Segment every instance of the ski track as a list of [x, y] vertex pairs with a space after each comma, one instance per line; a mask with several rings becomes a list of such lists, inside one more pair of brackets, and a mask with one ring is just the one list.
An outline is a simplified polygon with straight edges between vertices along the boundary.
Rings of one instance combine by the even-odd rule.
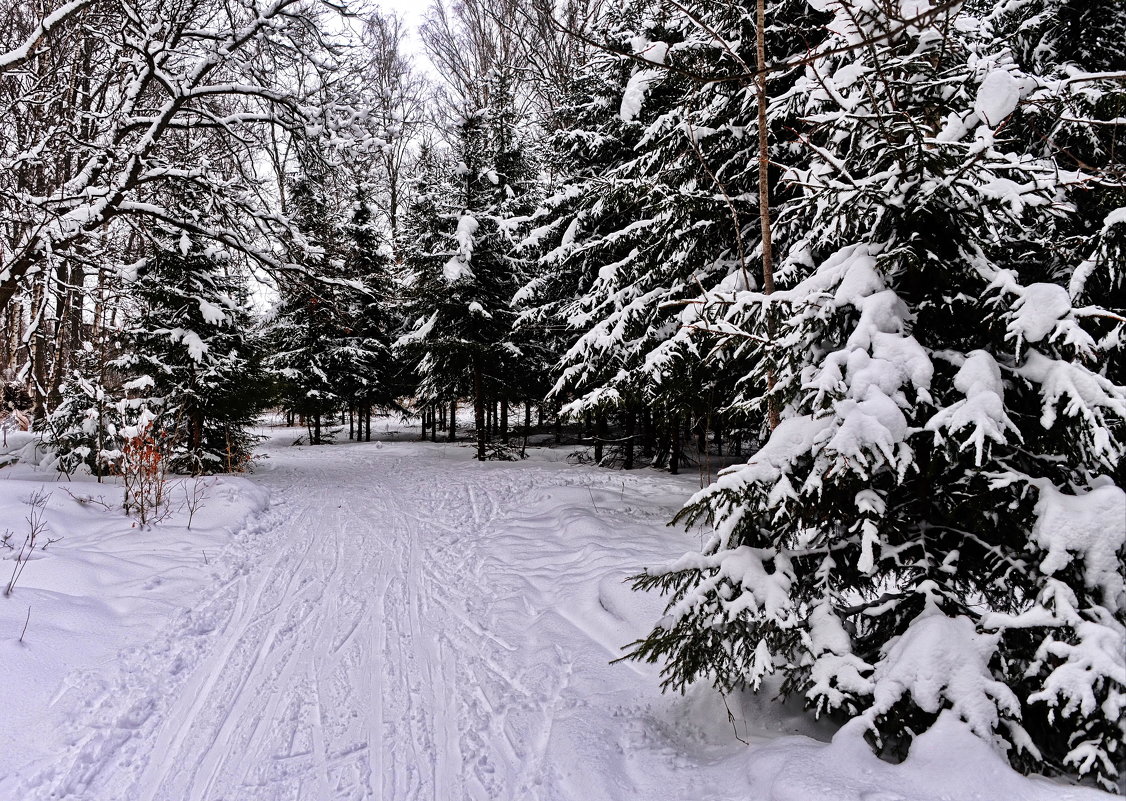
[[[537, 641], [529, 626], [534, 604], [523, 596], [528, 580], [481, 549], [496, 515], [526, 509], [560, 475], [529, 465], [493, 470], [484, 480], [467, 464], [449, 459], [440, 473], [434, 461], [394, 447], [346, 446], [272, 452], [272, 469], [256, 478], [276, 499], [246, 567], [218, 586], [209, 605], [214, 631], [166, 631], [156, 646], [133, 656], [145, 665], [170, 659], [166, 675], [129, 679], [130, 670], [94, 704], [89, 719], [76, 722], [67, 758], [26, 784], [26, 797], [174, 801], [405, 801], [544, 797], [551, 776], [544, 754], [572, 667], [557, 644]], [[595, 486], [613, 487], [613, 474], [592, 474]], [[551, 565], [523, 567], [550, 580]], [[396, 477], [385, 490], [379, 476]]]

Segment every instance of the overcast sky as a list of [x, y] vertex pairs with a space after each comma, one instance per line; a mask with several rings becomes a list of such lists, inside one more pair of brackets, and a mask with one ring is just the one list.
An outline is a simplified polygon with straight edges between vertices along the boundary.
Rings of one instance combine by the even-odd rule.
[[418, 24], [430, 4], [430, 0], [380, 0], [379, 5], [384, 9], [396, 11], [414, 25]]
[[407, 50], [415, 55], [417, 59], [417, 66], [429, 71], [432, 67], [423, 49], [418, 33], [418, 29], [432, 0], [378, 0], [378, 4], [381, 9], [397, 13], [405, 22], [410, 34], [407, 43]]

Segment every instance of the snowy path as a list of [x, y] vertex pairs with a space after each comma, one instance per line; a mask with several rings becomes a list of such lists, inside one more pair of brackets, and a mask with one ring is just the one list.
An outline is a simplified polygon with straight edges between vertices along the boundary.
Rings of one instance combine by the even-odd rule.
[[[691, 485], [555, 464], [475, 465], [464, 448], [396, 443], [317, 448], [274, 448], [255, 482], [270, 490], [274, 503], [243, 567], [218, 587], [214, 596], [144, 650], [96, 704], [95, 723], [75, 726], [70, 763], [51, 767], [27, 788], [83, 798], [152, 801], [388, 799], [622, 798], [642, 794], [653, 781], [643, 748], [633, 749], [622, 738], [644, 739], [615, 696], [656, 696], [652, 671], [607, 663], [633, 634], [614, 604], [637, 604], [622, 579], [647, 551], [637, 529], [658, 530]], [[577, 658], [582, 660], [583, 687], [572, 687]], [[647, 751], [655, 762], [666, 758], [659, 748]], [[671, 797], [666, 775], [661, 779], [662, 797]], [[696, 796], [685, 775], [684, 798]], [[653, 496], [636, 505], [638, 490]]]

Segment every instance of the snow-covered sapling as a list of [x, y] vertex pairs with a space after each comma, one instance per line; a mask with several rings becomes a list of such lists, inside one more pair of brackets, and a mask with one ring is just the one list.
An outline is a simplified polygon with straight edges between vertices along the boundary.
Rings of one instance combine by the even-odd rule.
[[[45, 548], [48, 543], [58, 540], [48, 540], [46, 544], [40, 545], [40, 540], [47, 531], [47, 525], [44, 515], [44, 508], [51, 495], [36, 491], [28, 501], [29, 511], [25, 519], [28, 527], [24, 542], [16, 554], [13, 572], [5, 591], [6, 596], [12, 595], [18, 581], [22, 574], [36, 547]], [[5, 544], [9, 535], [5, 535]]]

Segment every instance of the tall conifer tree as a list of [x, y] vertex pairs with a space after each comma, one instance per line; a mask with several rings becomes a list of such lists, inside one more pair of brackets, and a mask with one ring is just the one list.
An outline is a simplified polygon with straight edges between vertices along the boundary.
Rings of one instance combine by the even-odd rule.
[[1004, 742], [1015, 765], [1087, 775], [1112, 789], [1122, 760], [1126, 599], [1123, 571], [1126, 501], [1121, 485], [1126, 390], [1113, 369], [1122, 334], [1122, 309], [1106, 308], [1110, 293], [1084, 294], [1097, 273], [1114, 282], [1115, 260], [1053, 249], [1052, 240], [1091, 182], [1053, 150], [1041, 151], [1019, 135], [1023, 104], [1077, 91], [1020, 69], [1007, 45], [979, 18], [924, 5], [899, 15], [891, 6], [830, 2], [830, 36], [810, 55], [803, 79], [774, 100], [773, 116], [801, 121], [786, 178], [797, 194], [778, 205], [779, 292], [720, 291], [698, 310], [701, 322], [762, 346], [741, 405], [761, 412], [772, 399], [782, 418], [755, 455], [693, 498], [681, 516], [711, 529], [703, 551], [638, 576], [638, 588], [658, 587], [671, 594], [668, 614], [631, 655], [665, 663], [665, 684], [676, 689], [702, 677], [723, 688], [760, 686], [767, 674], [780, 673], [783, 693], [799, 696], [818, 711], [857, 716], [878, 750], [899, 755], [943, 713], [958, 716], [982, 738]]

